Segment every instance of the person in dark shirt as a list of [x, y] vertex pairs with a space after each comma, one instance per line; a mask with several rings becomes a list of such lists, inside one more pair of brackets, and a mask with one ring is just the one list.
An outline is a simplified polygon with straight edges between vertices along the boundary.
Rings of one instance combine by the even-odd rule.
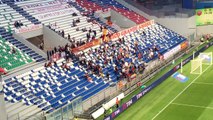
[[18, 28], [20, 27], [18, 26], [20, 26], [18, 21], [15, 21], [14, 24], [15, 27]]
[[97, 30], [93, 30], [94, 35], [96, 38], [96, 33], [97, 35], [96, 31]]
[[12, 46], [11, 53], [14, 54], [16, 53], [16, 49], [13, 47]]
[[108, 81], [109, 81], [110, 75], [108, 71], [106, 75]]
[[79, 31], [79, 27], [78, 28], [77, 26], [76, 31]]
[[100, 26], [100, 32], [102, 32], [103, 28], [104, 27]]
[[86, 35], [87, 39], [87, 43], [89, 41], [90, 37], [90, 33], [87, 33]]
[[86, 28], [82, 28], [82, 32], [86, 32], [88, 30]]
[[68, 35], [68, 39], [70, 42], [71, 38], [71, 37], [69, 33]]
[[74, 12], [72, 15], [73, 16], [78, 16], [77, 13]]
[[61, 34], [63, 38], [65, 34], [63, 29], [61, 33]]
[[72, 27], [76, 27], [77, 25], [76, 26], [76, 22], [73, 18]]
[[20, 27], [23, 26], [23, 22], [22, 24], [21, 20], [18, 22]]
[[75, 21], [78, 23], [80, 23], [80, 18], [79, 18]]

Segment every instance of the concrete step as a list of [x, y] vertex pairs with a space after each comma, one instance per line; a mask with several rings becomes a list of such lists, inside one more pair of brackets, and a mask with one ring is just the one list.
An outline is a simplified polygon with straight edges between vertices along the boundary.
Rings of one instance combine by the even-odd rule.
[[36, 106], [35, 105], [29, 106], [27, 106], [23, 104], [23, 105], [18, 107], [12, 111], [8, 112], [8, 119], [10, 120], [14, 120], [18, 118], [22, 120], [25, 119], [29, 118], [30, 117], [34, 118], [36, 117], [40, 117], [42, 113], [42, 110]]
[[22, 102], [12, 103], [7, 102], [5, 105], [7, 113], [11, 112], [17, 109], [18, 108], [23, 107], [23, 103]]

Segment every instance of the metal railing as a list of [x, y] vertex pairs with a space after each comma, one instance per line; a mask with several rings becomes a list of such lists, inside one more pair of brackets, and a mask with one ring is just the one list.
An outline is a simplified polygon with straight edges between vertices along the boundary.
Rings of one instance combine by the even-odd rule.
[[72, 101], [67, 105], [60, 108], [59, 108], [52, 113], [48, 114], [45, 115], [46, 118], [44, 119], [49, 120], [69, 120], [74, 118], [74, 114], [82, 114], [83, 112], [82, 101], [82, 97], [79, 97], [77, 98]]

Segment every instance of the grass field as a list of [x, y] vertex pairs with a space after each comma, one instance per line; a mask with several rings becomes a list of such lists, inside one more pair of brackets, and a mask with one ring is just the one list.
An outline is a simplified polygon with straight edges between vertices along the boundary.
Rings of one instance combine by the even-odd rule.
[[[150, 92], [129, 108], [123, 113], [116, 118], [116, 120], [213, 120], [213, 66], [203, 66], [205, 72], [201, 75], [194, 75], [190, 74], [190, 70], [191, 64], [189, 63], [184, 66], [183, 71], [183, 75], [187, 76], [189, 79], [187, 82], [183, 83], [180, 82], [171, 77], [170, 77], [157, 87]], [[211, 47], [205, 52], [213, 52], [213, 47]]]

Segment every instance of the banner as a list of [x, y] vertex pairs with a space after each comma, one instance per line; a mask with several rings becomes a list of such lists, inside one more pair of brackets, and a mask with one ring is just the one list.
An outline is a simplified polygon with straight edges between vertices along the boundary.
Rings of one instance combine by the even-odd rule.
[[[137, 30], [142, 29], [149, 26], [154, 24], [154, 20], [150, 20], [150, 21], [145, 22], [141, 24], [130, 28], [119, 32], [113, 34], [110, 38], [110, 40], [117, 40], [117, 39], [126, 35], [132, 32], [135, 32]], [[98, 40], [93, 41], [95, 42], [90, 42], [84, 45], [73, 49], [72, 51], [75, 53], [79, 52], [88, 48], [98, 45], [99, 45], [102, 43]]]
[[71, 14], [75, 12], [76, 11], [75, 8], [71, 8], [73, 9], [68, 9], [57, 11], [51, 12], [44, 14], [36, 15], [35, 17], [40, 20], [50, 19], [51, 18], [55, 18], [57, 15], [57, 17]]
[[58, 1], [50, 1], [52, 2], [38, 3], [28, 4], [24, 6], [21, 7], [24, 9], [31, 9], [35, 8], [44, 7], [50, 5], [60, 4], [60, 2]]
[[18, 33], [22, 33], [29, 32], [43, 28], [42, 27], [42, 25], [40, 24], [38, 25], [30, 25], [26, 27], [24, 26], [20, 27], [22, 28], [15, 29], [15, 32]]
[[115, 40], [119, 38], [124, 37], [126, 35], [132, 33], [130, 32], [134, 32], [140, 29], [142, 29], [149, 26], [154, 24], [154, 20], [150, 20], [150, 21], [145, 22], [136, 26], [123, 30], [119, 32], [115, 33], [111, 36], [111, 40]]
[[173, 55], [177, 53], [177, 52], [181, 50], [181, 45], [177, 45], [177, 46], [173, 48], [170, 50], [168, 50], [164, 55], [163, 53], [163, 57], [165, 60], [169, 58]]
[[83, 45], [76, 48], [72, 49], [72, 52], [75, 53], [79, 52], [92, 47], [95, 46], [96, 46], [100, 44], [100, 41], [98, 40], [94, 40], [92, 41], [87, 43]]
[[48, 7], [46, 6], [52, 7], [49, 5], [58, 5], [56, 4], [60, 5], [62, 3], [66, 3], [70, 1], [74, 2], [76, 0], [57, 0], [55, 1], [50, 1], [41, 3], [37, 3], [29, 4], [22, 6], [23, 9], [32, 9], [42, 7]]
[[[108, 116], [103, 119], [105, 120], [112, 120], [114, 119], [120, 114], [128, 108], [133, 104], [136, 102], [146, 94], [152, 90], [154, 88], [160, 84], [164, 81], [179, 69], [180, 69], [181, 64], [180, 63], [166, 73], [164, 75], [154, 82], [149, 86], [147, 87], [139, 93], [131, 98], [128, 102], [125, 103], [111, 114]], [[197, 51], [195, 55], [198, 56], [200, 52], [202, 52], [206, 50], [208, 48], [213, 45], [213, 42], [212, 42], [208, 44], [199, 50]], [[190, 56], [183, 61], [184, 62], [183, 65], [184, 65], [189, 62], [193, 59], [193, 55]]]
[[189, 44], [188, 41], [185, 41], [183, 42], [170, 50], [169, 50], [163, 55], [164, 59], [167, 59], [181, 50], [183, 50], [187, 48]]
[[34, 9], [34, 12], [38, 14], [45, 13], [53, 11], [61, 10], [62, 9], [70, 8], [72, 7], [67, 4], [63, 4], [65, 5], [58, 4], [60, 5], [49, 6], [45, 7], [42, 7]]

